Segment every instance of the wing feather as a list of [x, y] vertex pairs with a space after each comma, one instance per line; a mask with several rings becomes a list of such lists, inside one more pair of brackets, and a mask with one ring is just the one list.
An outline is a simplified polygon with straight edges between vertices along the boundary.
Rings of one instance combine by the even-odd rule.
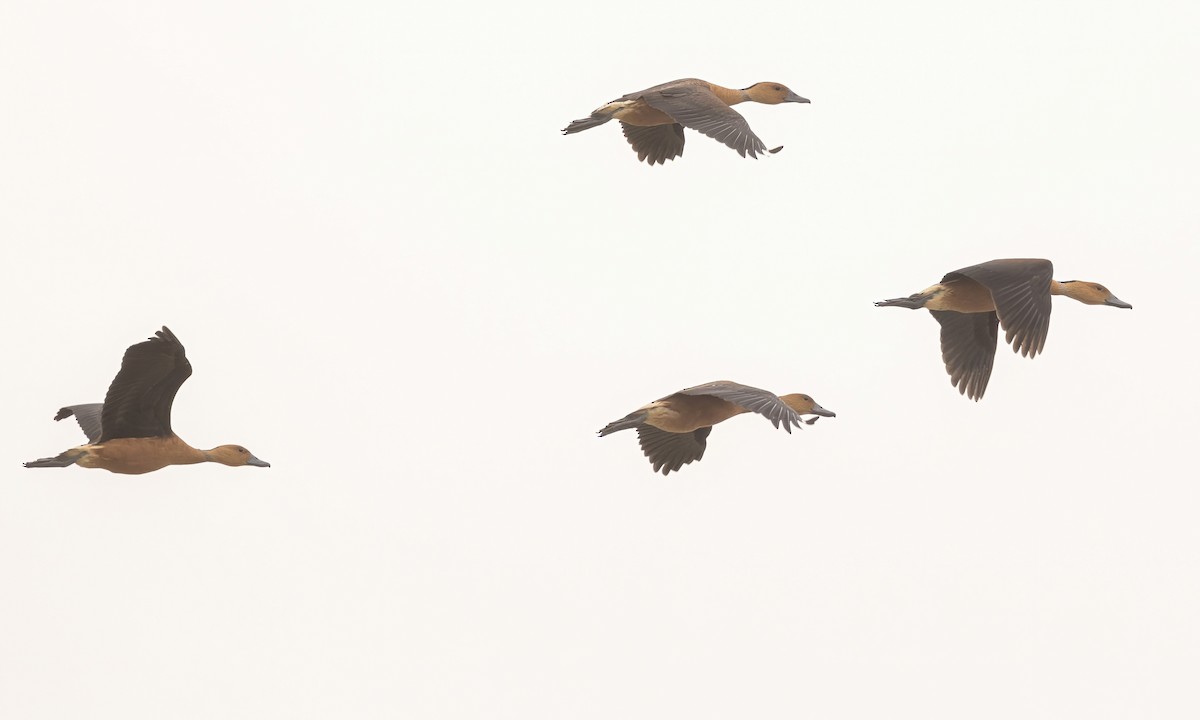
[[961, 313], [953, 311], [929, 310], [941, 326], [941, 345], [944, 364], [954, 386], [972, 400], [978, 401], [984, 395], [992, 370], [997, 340], [997, 316], [995, 312], [981, 313]]
[[649, 459], [655, 472], [661, 471], [665, 476], [672, 471], [678, 471], [684, 465], [702, 459], [706, 448], [706, 439], [713, 427], [704, 427], [688, 433], [673, 433], [645, 424], [637, 426], [639, 443], [645, 456]]
[[621, 122], [622, 130], [627, 140], [637, 154], [639, 160], [652, 164], [665, 164], [666, 160], [673, 159], [682, 155], [684, 146], [684, 137], [683, 126], [677, 123], [668, 125], [646, 126], [636, 126]]
[[89, 443], [97, 443], [102, 435], [102, 417], [103, 403], [92, 403], [61, 407], [53, 420], [58, 421], [73, 416], [88, 439]]

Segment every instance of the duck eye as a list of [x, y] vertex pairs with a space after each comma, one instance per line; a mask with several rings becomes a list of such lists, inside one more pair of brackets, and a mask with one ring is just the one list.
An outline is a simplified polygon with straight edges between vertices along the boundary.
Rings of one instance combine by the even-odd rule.
[[782, 90], [781, 86], [776, 85], [774, 88], [775, 91], [780, 91]]

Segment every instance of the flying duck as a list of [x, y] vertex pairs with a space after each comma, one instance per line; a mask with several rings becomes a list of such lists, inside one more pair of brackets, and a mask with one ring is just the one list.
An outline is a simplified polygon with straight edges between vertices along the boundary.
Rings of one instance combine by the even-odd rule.
[[74, 415], [88, 439], [88, 444], [70, 449], [54, 457], [23, 463], [29, 468], [64, 467], [75, 464], [88, 468], [101, 468], [115, 473], [140, 474], [154, 471], [167, 466], [211, 462], [232, 466], [271, 467], [240, 445], [222, 445], [210, 450], [199, 450], [188, 445], [173, 432], [171, 426], [171, 407], [178, 389], [193, 372], [184, 348], [175, 335], [165, 326], [148, 340], [131, 346], [125, 352], [120, 369], [109, 388], [104, 402], [69, 406], [60, 409], [54, 419], [61, 420]]
[[755, 159], [764, 152], [777, 153], [783, 146], [769, 150], [750, 128], [745, 118], [731, 106], [748, 101], [772, 105], [788, 102], [810, 103], [780, 83], [761, 82], [740, 90], [727, 88], [697, 79], [680, 79], [626, 95], [594, 110], [589, 117], [573, 121], [561, 132], [572, 134], [603, 124], [614, 118], [620, 121], [624, 135], [640, 160], [653, 166], [682, 155], [684, 144], [684, 127], [698, 131], [723, 143], [744, 157], [748, 154]]
[[835, 418], [834, 413], [818, 405], [810, 396], [803, 394], [776, 395], [768, 391], [729, 381], [716, 381], [682, 390], [645, 405], [621, 419], [611, 422], [598, 432], [600, 437], [626, 429], [636, 429], [643, 453], [649, 459], [654, 471], [665, 475], [703, 457], [707, 440], [713, 425], [743, 413], [754, 412], [764, 416], [777, 428], [781, 426], [790, 434], [792, 425], [813, 424], [818, 418], [804, 420], [799, 416], [809, 414]]
[[991, 373], [998, 340], [997, 325], [1001, 326], [1014, 351], [1031, 358], [1043, 350], [1048, 331], [1052, 295], [1064, 295], [1085, 304], [1131, 309], [1131, 305], [1118, 299], [1105, 286], [1085, 281], [1054, 281], [1052, 262], [1044, 259], [997, 259], [947, 273], [939, 283], [908, 297], [875, 302], [877, 307], [927, 308], [941, 326], [941, 343], [943, 360], [952, 384], [970, 399], [977, 401], [983, 396]]

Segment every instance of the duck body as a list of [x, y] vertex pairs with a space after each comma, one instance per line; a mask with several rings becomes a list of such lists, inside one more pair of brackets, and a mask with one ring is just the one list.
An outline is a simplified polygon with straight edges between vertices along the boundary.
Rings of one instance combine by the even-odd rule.
[[954, 386], [971, 399], [977, 401], [984, 395], [992, 370], [1000, 326], [1005, 330], [1005, 339], [1015, 351], [1032, 358], [1043, 351], [1048, 332], [1052, 295], [1064, 295], [1085, 304], [1110, 306], [1129, 309], [1133, 307], [1118, 299], [1104, 286], [1089, 281], [1053, 281], [1053, 264], [1046, 259], [998, 259], [947, 273], [939, 283], [907, 297], [876, 302], [876, 306], [929, 310], [941, 327], [941, 343], [944, 364]]
[[597, 433], [602, 437], [625, 429], [636, 429], [644, 455], [650, 460], [654, 471], [666, 474], [677, 471], [684, 465], [702, 459], [712, 426], [741, 414], [755, 412], [768, 418], [776, 428], [783, 427], [789, 434], [793, 425], [797, 427], [815, 422], [815, 418], [805, 421], [800, 416], [806, 414], [834, 417], [834, 413], [819, 406], [809, 396], [801, 394], [778, 396], [765, 390], [728, 381], [718, 381], [682, 390], [647, 404], [624, 417], [607, 425]]
[[236, 445], [224, 445], [208, 450], [192, 448], [171, 430], [170, 417], [173, 400], [179, 388], [193, 372], [183, 347], [166, 326], [149, 340], [129, 347], [124, 355], [121, 368], [110, 387], [104, 403], [83, 404], [61, 408], [54, 419], [61, 420], [74, 415], [90, 442], [63, 452], [52, 458], [44, 458], [23, 464], [29, 468], [63, 467], [76, 464], [86, 468], [97, 468], [123, 474], [143, 474], [169, 466], [213, 462], [234, 466], [248, 465], [271, 467], [243, 447]]
[[688, 78], [665, 83], [625, 95], [594, 110], [588, 117], [571, 122], [562, 133], [571, 134], [595, 127], [614, 119], [621, 121], [623, 133], [641, 161], [654, 165], [682, 155], [684, 144], [684, 126], [714, 138], [738, 152], [743, 157], [778, 152], [779, 148], [768, 151], [764, 143], [753, 133], [744, 117], [731, 106], [748, 101], [770, 104], [789, 102], [809, 103], [807, 99], [799, 96], [781, 84], [770, 82], [758, 83], [745, 89], [735, 90], [694, 78]]
[[641, 422], [665, 431], [675, 433], [688, 433], [704, 427], [710, 427], [749, 410], [712, 395], [690, 395], [682, 393], [676, 393], [643, 406], [633, 414], [643, 416]]
[[161, 469], [170, 465], [194, 464], [205, 461], [204, 453], [188, 445], [176, 436], [161, 438], [127, 438], [110, 440], [104, 443], [80, 446], [67, 451], [58, 457], [83, 467], [102, 469], [121, 474], [142, 474]]
[[990, 291], [983, 285], [968, 278], [956, 278], [943, 282], [924, 305], [925, 309], [950, 311], [962, 313], [982, 313], [995, 311], [996, 307], [994, 299]]

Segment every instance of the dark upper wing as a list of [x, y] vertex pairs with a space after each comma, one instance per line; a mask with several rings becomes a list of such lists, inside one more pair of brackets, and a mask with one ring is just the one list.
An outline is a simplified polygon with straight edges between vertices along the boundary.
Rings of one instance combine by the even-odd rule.
[[682, 155], [684, 144], [683, 127], [677, 123], [668, 125], [646, 126], [636, 126], [621, 122], [622, 130], [629, 143], [637, 153], [639, 160], [652, 164], [665, 164], [665, 161]]
[[953, 311], [929, 310], [941, 326], [941, 345], [944, 364], [954, 386], [971, 399], [977, 401], [983, 396], [991, 375], [997, 340], [997, 317], [995, 312], [979, 313], [961, 313]]
[[679, 123], [724, 143], [744, 157], [748, 154], [756, 159], [758, 153], [765, 153], [767, 149], [764, 143], [753, 133], [744, 117], [716, 97], [706, 85], [695, 83], [648, 90], [641, 94], [642, 101], [669, 115]]
[[655, 472], [661, 471], [665, 475], [672, 471], [678, 471], [683, 465], [702, 459], [706, 446], [706, 439], [713, 427], [704, 427], [688, 433], [673, 433], [645, 424], [637, 426], [639, 442], [644, 454], [650, 461]]
[[767, 417], [777, 429], [781, 424], [790, 434], [793, 423], [796, 427], [802, 427], [801, 416], [774, 394], [768, 391], [728, 381], [717, 381], [679, 391], [675, 394], [694, 395], [711, 395]]
[[1034, 356], [1042, 351], [1047, 336], [1051, 309], [1050, 285], [1053, 272], [1052, 262], [1042, 259], [1002, 259], [988, 262], [958, 270], [946, 275], [943, 281], [962, 276], [978, 282], [991, 292], [1000, 323], [1006, 332], [1006, 341], [1024, 356]]
[[74, 416], [88, 439], [89, 443], [96, 443], [102, 435], [102, 423], [101, 418], [103, 407], [103, 403], [92, 403], [61, 407], [53, 420], [57, 421]]
[[180, 386], [192, 374], [192, 368], [186, 357], [184, 348], [171, 331], [164, 326], [153, 338], [128, 348], [123, 358], [121, 368], [110, 386], [103, 405], [101, 442], [120, 438], [167, 437], [172, 435], [170, 417], [173, 400]]

